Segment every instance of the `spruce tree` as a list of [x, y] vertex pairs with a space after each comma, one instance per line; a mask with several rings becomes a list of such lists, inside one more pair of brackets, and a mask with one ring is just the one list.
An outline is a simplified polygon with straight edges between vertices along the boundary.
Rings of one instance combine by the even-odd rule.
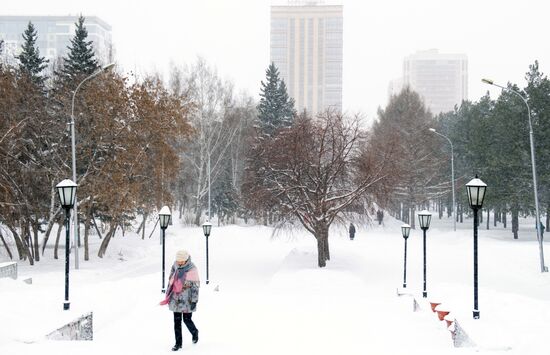
[[22, 36], [24, 41], [21, 54], [17, 56], [20, 70], [31, 78], [32, 82], [41, 86], [42, 86], [46, 77], [41, 75], [42, 71], [47, 67], [48, 60], [40, 56], [39, 50], [36, 44], [37, 36], [37, 32], [32, 22], [29, 22], [28, 26]]
[[99, 67], [97, 60], [95, 58], [92, 41], [87, 41], [88, 33], [84, 25], [85, 18], [81, 15], [75, 25], [76, 25], [75, 36], [71, 40], [71, 44], [68, 48], [69, 50], [68, 57], [63, 59], [64, 62], [62, 70], [62, 74], [68, 79], [72, 79], [75, 77], [83, 75], [89, 75], [95, 72]]
[[279, 128], [291, 126], [294, 113], [294, 101], [289, 98], [284, 82], [280, 79], [278, 70], [273, 62], [272, 62], [266, 71], [266, 82], [262, 81], [261, 84], [260, 102], [258, 106], [260, 126], [263, 133], [272, 136]]

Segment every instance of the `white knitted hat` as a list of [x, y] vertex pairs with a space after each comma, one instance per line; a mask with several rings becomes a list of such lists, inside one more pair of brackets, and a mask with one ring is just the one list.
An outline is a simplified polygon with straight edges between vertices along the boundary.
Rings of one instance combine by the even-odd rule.
[[179, 250], [176, 254], [176, 261], [180, 261], [184, 262], [188, 260], [189, 256], [189, 253], [185, 250]]

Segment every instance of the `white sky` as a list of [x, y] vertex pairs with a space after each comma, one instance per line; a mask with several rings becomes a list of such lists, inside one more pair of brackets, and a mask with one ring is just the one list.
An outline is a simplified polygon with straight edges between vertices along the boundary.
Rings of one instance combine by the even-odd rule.
[[[353, 112], [361, 111], [373, 119], [378, 107], [386, 105], [389, 80], [401, 76], [403, 58], [419, 50], [436, 48], [445, 53], [465, 53], [469, 60], [469, 99], [476, 100], [489, 88], [480, 82], [481, 77], [489, 77], [502, 84], [511, 81], [523, 86], [528, 65], [538, 59], [542, 71], [547, 72], [550, 63], [549, 18], [550, 2], [542, 0], [464, 0], [451, 2], [446, 0], [343, 0], [344, 10], [344, 109]], [[269, 61], [270, 0], [93, 0], [88, 1], [74, 0], [3, 0], [0, 12], [4, 15], [73, 15], [98, 16], [111, 24], [117, 60], [126, 71], [135, 70], [139, 73], [165, 71], [171, 61], [184, 64], [193, 62], [198, 54], [217, 67], [221, 76], [233, 80], [237, 87], [257, 97], [259, 86]]]

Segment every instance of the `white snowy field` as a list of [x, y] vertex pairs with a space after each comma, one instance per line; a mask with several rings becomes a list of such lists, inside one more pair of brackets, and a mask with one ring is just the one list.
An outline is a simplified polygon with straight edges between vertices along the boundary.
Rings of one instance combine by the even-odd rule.
[[[451, 220], [434, 217], [427, 238], [427, 278], [428, 300], [438, 300], [457, 320], [477, 346], [454, 349], [449, 332], [422, 300], [422, 239], [420, 230], [412, 231], [408, 244], [408, 289], [420, 302], [422, 310], [413, 313], [412, 296], [397, 296], [396, 291], [403, 283], [403, 242], [400, 229], [401, 222], [386, 218], [384, 225], [359, 226], [355, 241], [350, 241], [345, 230], [334, 228], [330, 236], [331, 259], [325, 269], [316, 268], [316, 244], [312, 236], [302, 231], [271, 238], [271, 229], [266, 227], [236, 226], [214, 227], [210, 239], [210, 285], [205, 284], [205, 240], [201, 229], [176, 226], [167, 228], [167, 273], [178, 249], [188, 249], [201, 274], [202, 280], [198, 309], [193, 318], [200, 332], [199, 344], [192, 344], [184, 325], [183, 353], [196, 354], [471, 354], [550, 354], [550, 274], [539, 272], [538, 248], [532, 220], [522, 220], [520, 240], [513, 240], [510, 230], [479, 228], [479, 320], [472, 320], [473, 296], [473, 252], [471, 219], [458, 226], [458, 231], [453, 233]], [[50, 248], [37, 268], [19, 262], [19, 280], [0, 279], [0, 354], [168, 354], [174, 343], [172, 313], [157, 303], [161, 300], [161, 251], [158, 229], [153, 238], [142, 240], [133, 232], [112, 240], [105, 259], [95, 257], [100, 240], [92, 236], [92, 256], [89, 262], [81, 261], [79, 270], [74, 270], [71, 258], [70, 291], [71, 311], [63, 311], [64, 285], [64, 253], [59, 260], [53, 260]], [[52, 341], [45, 338], [46, 334], [89, 311], [94, 314], [94, 341]], [[22, 279], [32, 277], [32, 285], [24, 284]], [[0, 262], [8, 261], [4, 254], [0, 254]]]

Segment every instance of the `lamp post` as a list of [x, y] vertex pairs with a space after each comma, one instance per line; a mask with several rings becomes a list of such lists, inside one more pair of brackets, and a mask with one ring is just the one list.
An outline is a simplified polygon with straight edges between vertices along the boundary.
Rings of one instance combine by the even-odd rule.
[[423, 298], [427, 298], [427, 292], [426, 269], [426, 232], [429, 228], [431, 220], [431, 214], [428, 210], [424, 210], [420, 212], [419, 211], [418, 215], [420, 226], [423, 231]]
[[[74, 107], [75, 99], [77, 93], [81, 86], [87, 81], [92, 79], [101, 73], [110, 69], [116, 64], [114, 63], [110, 63], [95, 72], [81, 81], [78, 85], [73, 93], [72, 99], [71, 110], [71, 120], [70, 124], [71, 128], [71, 139], [72, 161], [72, 177], [74, 182], [77, 182], [76, 174], [75, 131]], [[74, 241], [75, 263], [75, 269], [79, 269], [78, 245], [79, 233], [77, 206], [77, 201], [75, 196], [74, 207], [73, 221], [74, 231]]]
[[496, 84], [493, 80], [487, 79], [482, 79], [482, 82], [511, 92], [520, 97], [527, 107], [528, 115], [529, 130], [530, 144], [530, 150], [532, 170], [532, 174], [534, 194], [536, 213], [536, 221], [535, 219], [537, 239], [539, 246], [539, 253], [541, 272], [548, 272], [548, 269], [545, 265], [544, 259], [543, 244], [542, 236], [540, 228], [540, 218], [539, 207], [538, 192], [537, 181], [536, 166], [535, 157], [534, 138], [532, 124], [531, 119], [530, 108], [526, 99], [518, 92], [508, 87], [506, 87]]
[[454, 167], [454, 154], [452, 141], [446, 136], [438, 132], [433, 128], [429, 128], [429, 130], [435, 134], [440, 136], [444, 138], [449, 142], [451, 149], [451, 174], [452, 192], [452, 196], [453, 222], [453, 226], [455, 232], [456, 230], [456, 210], [455, 189]]
[[171, 216], [170, 210], [168, 206], [163, 206], [159, 212], [159, 218], [161, 231], [162, 249], [162, 288], [161, 292], [165, 294], [165, 236], [165, 231], [169, 224]]
[[206, 221], [202, 226], [204, 235], [205, 235], [206, 239], [206, 284], [209, 284], [209, 255], [208, 242], [208, 238], [210, 234], [212, 226], [211, 222]]
[[407, 224], [403, 224], [401, 227], [402, 235], [404, 239], [404, 273], [403, 284], [403, 288], [406, 288], [406, 275], [407, 255], [407, 240], [409, 236], [411, 227]]
[[476, 177], [466, 184], [469, 202], [470, 206], [473, 210], [474, 214], [474, 228], [473, 232], [474, 242], [474, 302], [473, 319], [479, 319], [480, 315], [478, 304], [478, 252], [477, 254], [478, 246], [477, 242], [478, 230], [478, 210], [482, 208], [484, 198], [487, 186], [484, 182], [479, 179], [476, 174]]
[[67, 178], [55, 186], [57, 190], [61, 204], [65, 211], [65, 227], [66, 231], [65, 250], [65, 298], [63, 308], [65, 310], [70, 310], [69, 293], [69, 267], [70, 221], [70, 210], [75, 205], [77, 184]]

